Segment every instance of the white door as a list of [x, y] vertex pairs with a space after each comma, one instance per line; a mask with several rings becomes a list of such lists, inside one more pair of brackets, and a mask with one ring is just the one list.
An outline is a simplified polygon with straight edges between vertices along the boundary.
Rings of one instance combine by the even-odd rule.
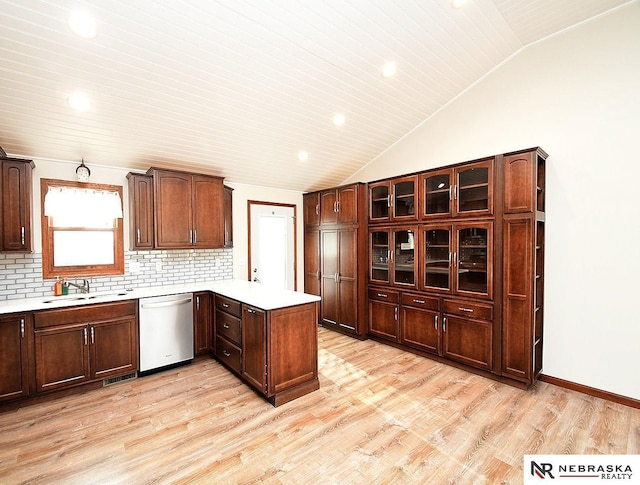
[[274, 288], [295, 290], [295, 206], [275, 205], [249, 201], [250, 215], [249, 227], [250, 239], [250, 249], [249, 260], [250, 280], [264, 284]]

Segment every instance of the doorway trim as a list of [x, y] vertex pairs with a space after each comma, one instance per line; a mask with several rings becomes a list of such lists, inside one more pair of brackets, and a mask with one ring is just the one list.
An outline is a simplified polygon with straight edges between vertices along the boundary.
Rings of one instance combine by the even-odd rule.
[[251, 207], [254, 205], [293, 208], [293, 237], [294, 253], [293, 258], [294, 272], [293, 276], [294, 282], [294, 291], [297, 290], [297, 204], [276, 203], [252, 200], [248, 200], [247, 203], [248, 241], [247, 247], [248, 251], [247, 279], [251, 282], [252, 276], [251, 270], [252, 266], [251, 255], [252, 251], [251, 244]]

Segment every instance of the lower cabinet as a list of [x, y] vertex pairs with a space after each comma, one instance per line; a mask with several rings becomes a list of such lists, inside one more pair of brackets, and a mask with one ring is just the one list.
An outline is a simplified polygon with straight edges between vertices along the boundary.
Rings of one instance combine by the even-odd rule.
[[493, 367], [493, 325], [493, 305], [489, 303], [429, 296], [423, 294], [392, 291], [387, 289], [369, 288], [369, 334], [381, 338], [481, 369], [491, 371]]
[[0, 317], [0, 401], [15, 399], [28, 396], [30, 392], [30, 375], [31, 371], [30, 360], [29, 336], [32, 332], [31, 317], [27, 314], [13, 314]]
[[137, 301], [132, 301], [34, 312], [35, 373], [36, 391], [40, 392], [66, 388], [88, 382], [130, 373], [138, 369]]
[[209, 292], [199, 292], [194, 294], [194, 355], [199, 355], [208, 354], [214, 346], [213, 338], [212, 311], [212, 294]]
[[240, 377], [275, 406], [285, 403], [319, 388], [317, 357], [317, 303], [311, 303], [269, 310], [265, 310], [224, 297], [215, 295], [215, 316], [216, 338], [215, 354], [217, 359]]

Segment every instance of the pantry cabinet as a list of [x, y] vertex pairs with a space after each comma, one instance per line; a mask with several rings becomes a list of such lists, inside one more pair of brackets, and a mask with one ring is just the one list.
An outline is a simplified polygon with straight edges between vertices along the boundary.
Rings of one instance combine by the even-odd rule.
[[30, 392], [31, 372], [32, 368], [31, 361], [31, 344], [32, 327], [31, 314], [10, 314], [0, 316], [0, 360], [0, 402], [28, 396]]
[[31, 226], [32, 208], [32, 171], [35, 166], [31, 160], [0, 158], [0, 221], [1, 227], [0, 252], [32, 252], [32, 230]]
[[36, 391], [41, 392], [72, 387], [80, 384], [135, 372], [138, 368], [137, 300], [34, 312], [35, 373]]

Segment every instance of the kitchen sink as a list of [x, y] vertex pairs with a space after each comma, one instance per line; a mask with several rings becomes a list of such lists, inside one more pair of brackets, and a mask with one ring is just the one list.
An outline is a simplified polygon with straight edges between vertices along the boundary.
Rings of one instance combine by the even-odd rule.
[[101, 293], [89, 294], [82, 294], [66, 296], [59, 296], [42, 300], [42, 303], [48, 304], [56, 302], [75, 301], [79, 301], [88, 300], [97, 301], [114, 297], [125, 296], [130, 293], [125, 290], [120, 291], [108, 292]]

